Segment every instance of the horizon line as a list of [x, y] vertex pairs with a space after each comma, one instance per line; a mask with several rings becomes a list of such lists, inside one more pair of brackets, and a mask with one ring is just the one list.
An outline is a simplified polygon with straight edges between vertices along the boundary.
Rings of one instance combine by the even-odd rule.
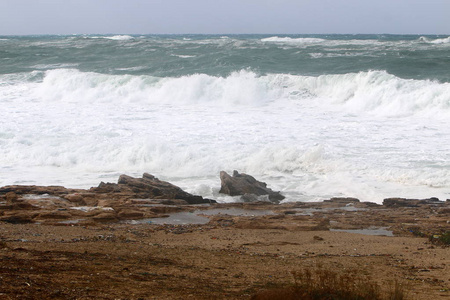
[[410, 36], [419, 35], [423, 35], [446, 36], [450, 36], [450, 34], [424, 33], [279, 33], [281, 32], [275, 33], [114, 33], [109, 33], [40, 33], [18, 34], [0, 34], [0, 36], [65, 36], [88, 35], [128, 35], [132, 36], [145, 35], [218, 35], [257, 35], [412, 35]]

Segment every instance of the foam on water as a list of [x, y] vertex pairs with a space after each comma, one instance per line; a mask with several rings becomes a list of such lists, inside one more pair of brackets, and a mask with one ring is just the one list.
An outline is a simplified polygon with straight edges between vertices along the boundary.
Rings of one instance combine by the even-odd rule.
[[71, 69], [48, 70], [41, 84], [32, 83], [38, 87], [32, 90], [32, 96], [44, 101], [87, 103], [100, 102], [111, 104], [139, 103], [143, 105], [160, 104], [172, 105], [209, 104], [215, 106], [231, 107], [237, 105], [263, 106], [273, 102], [285, 100], [295, 100], [305, 102], [312, 102], [319, 107], [329, 107], [349, 113], [366, 113], [382, 116], [404, 116], [415, 115], [447, 118], [450, 113], [450, 84], [423, 80], [411, 80], [401, 79], [382, 71], [372, 71], [340, 75], [300, 76], [281, 74], [272, 74], [260, 76], [253, 72], [245, 70], [234, 72], [226, 77], [220, 77], [198, 74], [176, 78], [160, 78], [149, 76], [109, 75], [81, 72]]
[[305, 76], [282, 74], [259, 75], [249, 70], [241, 70], [224, 77], [201, 74], [161, 78], [152, 76], [110, 75], [67, 69], [0, 75], [0, 103], [4, 108], [0, 113], [0, 186], [8, 184], [58, 184], [70, 187], [90, 187], [102, 181], [116, 181], [120, 173], [139, 176], [145, 171], [179, 185], [188, 191], [223, 201], [237, 200], [217, 194], [220, 184], [218, 176], [221, 170], [246, 172], [268, 183], [271, 188], [282, 191], [289, 201], [312, 201], [334, 196], [352, 196], [378, 202], [390, 196], [447, 198], [450, 185], [449, 145], [450, 126], [447, 121], [450, 113], [450, 84], [423, 80], [405, 80], [379, 70], [339, 75]]
[[96, 38], [112, 40], [121, 41], [125, 41], [134, 39], [134, 37], [129, 35], [115, 35], [111, 36], [87, 36], [87, 38]]
[[423, 37], [423, 36], [419, 38], [419, 41], [422, 42], [434, 44], [450, 44], [450, 37], [444, 38], [435, 39], [431, 39], [427, 37]]
[[326, 40], [321, 38], [299, 38], [283, 37], [273, 36], [275, 37], [264, 38], [260, 40], [263, 42], [272, 42], [279, 43], [298, 44], [312, 44], [326, 42]]

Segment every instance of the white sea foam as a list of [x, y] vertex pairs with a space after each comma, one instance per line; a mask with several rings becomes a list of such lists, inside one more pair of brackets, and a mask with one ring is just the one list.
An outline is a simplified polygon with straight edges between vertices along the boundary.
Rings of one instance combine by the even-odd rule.
[[326, 41], [325, 39], [317, 38], [299, 38], [283, 37], [273, 36], [275, 37], [264, 38], [260, 40], [263, 42], [286, 43], [289, 44], [312, 44], [321, 43]]
[[260, 105], [284, 99], [301, 100], [316, 98], [315, 101], [324, 105], [332, 105], [337, 109], [351, 113], [370, 113], [386, 116], [401, 116], [419, 114], [430, 114], [447, 117], [450, 112], [450, 84], [423, 80], [410, 80], [398, 78], [383, 71], [374, 71], [336, 75], [326, 75], [315, 77], [275, 74], [260, 76], [253, 72], [244, 70], [232, 73], [227, 77], [220, 77], [198, 74], [176, 78], [159, 78], [148, 76], [114, 75], [106, 75], [94, 73], [85, 73], [70, 69], [47, 70], [44, 80], [34, 92], [40, 99], [69, 102], [93, 103], [91, 102], [120, 103], [140, 102], [144, 104], [157, 103], [170, 105], [185, 104], [208, 103], [215, 106]]
[[449, 148], [450, 126], [447, 120], [450, 114], [450, 84], [424, 80], [405, 80], [381, 71], [312, 77], [283, 74], [270, 74], [261, 76], [246, 69], [223, 77], [198, 74], [176, 78], [160, 78], [148, 76], [108, 75], [68, 69], [0, 76], [0, 104], [2, 108], [0, 115], [0, 185], [18, 183], [31, 184], [57, 184], [76, 187], [89, 187], [103, 181], [116, 181], [120, 172], [138, 176], [145, 171], [179, 185], [186, 190], [226, 201], [231, 199], [218, 195], [219, 170], [247, 172], [267, 182], [274, 190], [280, 190], [291, 200], [318, 200], [333, 196], [353, 196], [378, 202], [388, 196], [422, 197], [448, 197], [450, 182]]
[[173, 54], [170, 56], [173, 56], [181, 58], [193, 58], [197, 56], [195, 55], [179, 55]]
[[431, 39], [427, 37], [423, 37], [423, 36], [419, 38], [419, 41], [422, 42], [434, 44], [450, 44], [450, 37], [437, 39]]
[[102, 38], [113, 40], [118, 40], [120, 41], [131, 40], [135, 38], [129, 35], [116, 35], [112, 36], [106, 36]]
[[333, 47], [338, 46], [348, 45], [359, 46], [370, 46], [372, 47], [382, 45], [398, 44], [404, 43], [397, 41], [393, 43], [388, 41], [381, 41], [370, 39], [365, 40], [361, 39], [354, 39], [350, 40], [344, 39], [341, 40], [331, 39], [330, 40], [321, 38], [307, 38], [303, 37], [301, 38], [281, 37], [275, 36], [273, 37], [265, 38], [261, 39], [262, 42], [267, 43], [274, 43], [283, 45], [296, 46], [302, 46], [317, 45]]

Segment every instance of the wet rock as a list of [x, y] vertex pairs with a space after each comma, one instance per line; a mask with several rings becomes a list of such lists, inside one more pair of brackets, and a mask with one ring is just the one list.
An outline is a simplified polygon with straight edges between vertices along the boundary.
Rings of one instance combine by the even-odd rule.
[[247, 194], [242, 195], [240, 199], [244, 202], [271, 202], [268, 196], [268, 195], [259, 196], [254, 194], [250, 194], [246, 193]]
[[270, 201], [277, 203], [285, 198], [280, 192], [275, 192], [269, 188], [267, 188], [267, 184], [263, 182], [258, 181], [253, 177], [249, 175], [243, 173], [239, 173], [235, 170], [232, 177], [224, 171], [220, 171], [221, 187], [220, 192], [232, 196], [247, 195], [247, 200], [249, 197], [248, 195], [255, 195], [257, 196], [268, 195]]
[[437, 198], [433, 197], [432, 198], [424, 199], [419, 200], [419, 199], [394, 198], [390, 198], [384, 199], [383, 204], [384, 206], [389, 207], [409, 207], [430, 206], [445, 206], [445, 201], [441, 201]]
[[422, 205], [438, 206], [442, 206], [446, 204], [445, 203], [444, 201], [440, 201], [439, 199], [435, 197], [431, 197], [431, 198], [419, 200], [419, 204]]
[[419, 200], [410, 199], [402, 198], [388, 198], [383, 200], [383, 205], [387, 207], [418, 207], [419, 201]]
[[360, 201], [359, 199], [350, 197], [334, 197], [328, 200], [324, 200], [324, 202], [328, 202], [344, 204], [353, 203], [359, 203]]
[[193, 195], [184, 191], [180, 188], [168, 182], [162, 181], [150, 174], [144, 173], [142, 178], [136, 178], [126, 175], [122, 175], [120, 176], [117, 184], [109, 183], [102, 183], [96, 188], [91, 188], [90, 192], [99, 193], [119, 193], [124, 195], [128, 195], [133, 198], [165, 199], [180, 199], [185, 201], [190, 204], [194, 204], [211, 203], [215, 202], [214, 200], [206, 199], [200, 196]]

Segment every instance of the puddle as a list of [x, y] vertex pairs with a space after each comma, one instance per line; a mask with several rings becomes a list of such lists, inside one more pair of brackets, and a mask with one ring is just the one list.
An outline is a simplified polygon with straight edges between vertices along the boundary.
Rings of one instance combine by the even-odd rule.
[[165, 224], [176, 225], [199, 224], [206, 224], [209, 222], [209, 218], [205, 217], [206, 216], [220, 215], [239, 216], [254, 216], [271, 215], [276, 214], [272, 211], [266, 210], [252, 210], [237, 208], [226, 208], [224, 209], [198, 210], [193, 212], [182, 212], [170, 214], [169, 217], [163, 218], [154, 218], [144, 219], [138, 220], [126, 221], [127, 224]]
[[379, 227], [381, 228], [375, 227], [369, 227], [371, 228], [363, 229], [330, 229], [330, 231], [342, 232], [353, 233], [368, 235], [387, 236], [394, 236], [392, 231], [388, 230], [387, 231], [387, 227]]
[[316, 208], [294, 208], [289, 211], [293, 211], [297, 212], [294, 214], [299, 215], [305, 215], [312, 216], [316, 212], [327, 212], [336, 210], [340, 210], [352, 212], [357, 211], [364, 211], [368, 209], [364, 208], [359, 208], [352, 206], [346, 206], [342, 207], [338, 207], [332, 208], [334, 207]]
[[22, 198], [26, 200], [42, 200], [47, 201], [50, 199], [59, 200], [63, 200], [63, 198], [57, 196], [53, 196], [48, 194], [39, 194], [41, 195], [35, 194], [27, 194], [22, 196]]
[[57, 222], [60, 224], [76, 224], [82, 221], [87, 220], [85, 219], [77, 219], [73, 220], [68, 220]]
[[210, 221], [207, 217], [203, 217], [191, 212], [180, 212], [178, 213], [170, 214], [169, 217], [163, 218], [153, 218], [137, 220], [126, 221], [125, 223], [130, 224], [165, 224], [176, 225], [199, 224], [206, 224]]
[[257, 216], [272, 215], [276, 214], [272, 211], [268, 210], [253, 210], [237, 208], [227, 208], [223, 209], [213, 209], [201, 211], [196, 211], [193, 213], [211, 216], [212, 215], [216, 215], [223, 214], [221, 215], [240, 216]]

